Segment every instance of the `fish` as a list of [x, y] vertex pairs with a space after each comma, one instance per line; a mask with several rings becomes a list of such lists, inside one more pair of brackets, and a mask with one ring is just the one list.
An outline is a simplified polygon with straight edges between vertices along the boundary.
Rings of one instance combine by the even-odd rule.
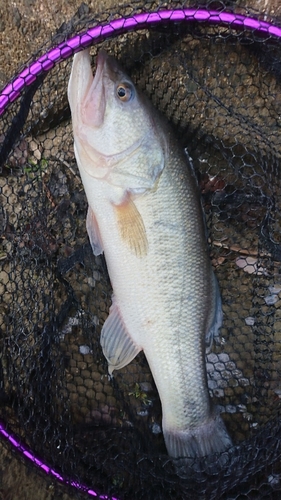
[[75, 155], [88, 203], [86, 227], [94, 255], [104, 254], [113, 291], [112, 304], [101, 331], [100, 343], [107, 362], [109, 374], [126, 366], [143, 350], [158, 390], [162, 408], [162, 430], [168, 454], [175, 459], [179, 457], [204, 457], [228, 449], [232, 442], [220, 415], [211, 402], [208, 390], [205, 356], [222, 323], [222, 304], [218, 285], [210, 260], [206, 234], [206, 226], [196, 178], [190, 160], [179, 144], [171, 127], [146, 96], [138, 90], [116, 59], [102, 50], [98, 52], [95, 76], [93, 76], [89, 48], [74, 55], [68, 90], [68, 98], [71, 110]]

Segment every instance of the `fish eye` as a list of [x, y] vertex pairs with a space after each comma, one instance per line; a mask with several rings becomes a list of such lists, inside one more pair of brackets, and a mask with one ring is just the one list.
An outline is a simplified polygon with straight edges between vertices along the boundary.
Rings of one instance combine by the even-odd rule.
[[130, 86], [126, 83], [122, 83], [117, 86], [117, 95], [119, 99], [123, 102], [128, 102], [133, 96], [133, 90], [131, 86]]

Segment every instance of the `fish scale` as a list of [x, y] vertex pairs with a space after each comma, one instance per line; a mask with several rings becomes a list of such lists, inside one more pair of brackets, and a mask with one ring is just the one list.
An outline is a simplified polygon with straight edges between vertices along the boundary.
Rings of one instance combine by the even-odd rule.
[[191, 165], [164, 119], [136, 89], [131, 81], [113, 58], [102, 52], [98, 55], [96, 75], [92, 76], [89, 52], [85, 51], [75, 55], [68, 90], [73, 126], [76, 158], [88, 201], [87, 229], [94, 254], [104, 253], [113, 290], [112, 305], [101, 332], [101, 345], [109, 366], [109, 373], [126, 366], [142, 349], [147, 359], [162, 403], [164, 438], [169, 455], [173, 457], [197, 457], [223, 451], [231, 445], [231, 440], [220, 417], [211, 406], [206, 378], [205, 352], [218, 332], [222, 318], [220, 294], [208, 253], [205, 226], [198, 187]]

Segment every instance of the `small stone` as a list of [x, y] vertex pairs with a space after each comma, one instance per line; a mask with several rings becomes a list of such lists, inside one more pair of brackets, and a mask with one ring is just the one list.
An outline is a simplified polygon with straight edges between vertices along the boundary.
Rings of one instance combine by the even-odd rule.
[[151, 383], [147, 382], [142, 382], [140, 383], [139, 384], [139, 385], [142, 391], [147, 392], [151, 392], [153, 389]]
[[281, 388], [276, 388], [274, 391], [274, 393], [279, 397], [277, 398], [281, 399]]
[[249, 379], [245, 378], [239, 378], [239, 385], [243, 387], [249, 386], [250, 384]]
[[68, 321], [68, 324], [74, 326], [79, 324], [79, 319], [75, 317], [70, 317]]
[[29, 144], [30, 151], [33, 153], [34, 157], [38, 160], [40, 160], [42, 156], [38, 145], [33, 139]]
[[245, 321], [246, 325], [251, 326], [253, 326], [255, 323], [255, 318], [253, 317], [249, 317], [251, 316], [247, 317], [246, 316]]
[[256, 422], [252, 423], [250, 425], [251, 428], [256, 428], [260, 425]]
[[272, 485], [278, 485], [280, 482], [280, 475], [278, 474], [273, 474], [268, 476], [268, 483], [270, 483]]
[[208, 373], [212, 373], [215, 369], [214, 365], [212, 363], [208, 363], [207, 362], [206, 367]]
[[267, 305], [271, 305], [275, 304], [278, 300], [278, 295], [274, 295], [276, 294], [272, 295], [271, 295], [264, 298], [265, 301]]
[[222, 379], [217, 381], [218, 385], [219, 388], [224, 389], [228, 387], [228, 382], [225, 380]]
[[240, 404], [236, 406], [238, 407], [237, 408], [239, 412], [244, 413], [248, 410], [247, 409], [246, 405]]
[[220, 372], [224, 371], [225, 369], [225, 365], [222, 363], [216, 363], [215, 365], [215, 369]]
[[219, 361], [225, 363], [229, 361], [229, 355], [226, 353], [221, 353], [219, 354], [218, 355]]
[[99, 319], [96, 315], [93, 317], [93, 321], [94, 325], [97, 325], [95, 326], [99, 325]]
[[266, 275], [268, 274], [265, 268], [259, 264], [259, 262], [257, 258], [249, 257], [238, 257], [235, 262], [238, 267], [242, 269], [249, 274]]
[[234, 362], [230, 361], [227, 364], [226, 362], [225, 368], [230, 371], [231, 371], [235, 369], [236, 369], [236, 364]]
[[86, 355], [92, 353], [92, 352], [89, 346], [85, 345], [81, 345], [80, 347], [79, 345], [79, 352], [84, 355]]
[[224, 391], [221, 389], [215, 389], [214, 392], [214, 396], [218, 398], [223, 398], [224, 396]]
[[95, 287], [95, 282], [94, 278], [90, 277], [88, 277], [87, 281], [89, 286], [93, 288]]
[[159, 434], [163, 431], [161, 431], [161, 426], [155, 422], [154, 422], [151, 427], [151, 430], [153, 434]]
[[143, 417], [149, 416], [148, 415], [148, 411], [144, 409], [141, 409], [137, 411], [137, 415]]
[[215, 380], [219, 380], [223, 377], [221, 377], [221, 373], [220, 371], [216, 371], [216, 370], [212, 372], [209, 375], [210, 379]]
[[99, 271], [95, 271], [94, 270], [93, 275], [94, 280], [99, 281], [101, 280], [101, 276]]
[[279, 294], [281, 290], [281, 285], [277, 284], [276, 284], [272, 286], [269, 286], [268, 288], [271, 294]]
[[236, 407], [233, 405], [226, 405], [226, 411], [227, 413], [231, 413], [233, 414], [237, 412]]
[[213, 390], [217, 389], [217, 381], [215, 380], [208, 380], [208, 386], [209, 390], [213, 391]]
[[207, 359], [209, 363], [216, 363], [218, 361], [218, 357], [215, 353], [211, 353], [207, 355]]

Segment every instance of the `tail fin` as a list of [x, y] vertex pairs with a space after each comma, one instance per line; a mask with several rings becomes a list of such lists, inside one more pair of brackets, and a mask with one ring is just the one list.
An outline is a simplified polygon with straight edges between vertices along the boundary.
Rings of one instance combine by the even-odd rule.
[[164, 437], [168, 453], [171, 457], [176, 458], [183, 457], [194, 458], [205, 457], [214, 453], [218, 453], [223, 452], [232, 446], [232, 442], [230, 437], [220, 416], [221, 415], [213, 415], [200, 426], [181, 430], [167, 430], [163, 429]]

